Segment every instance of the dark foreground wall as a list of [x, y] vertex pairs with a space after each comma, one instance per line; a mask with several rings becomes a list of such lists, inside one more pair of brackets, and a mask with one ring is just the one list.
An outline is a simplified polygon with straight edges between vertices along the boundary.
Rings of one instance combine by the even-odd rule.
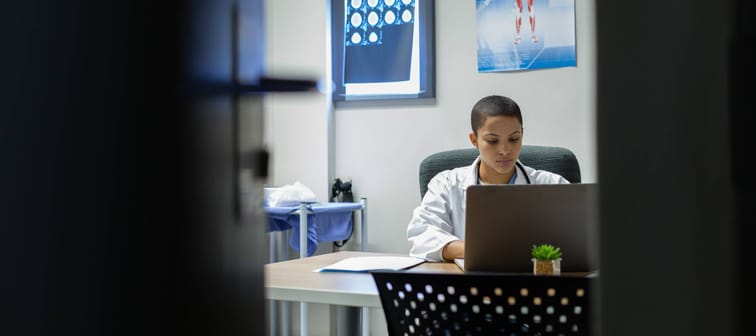
[[[17, 1], [4, 5], [0, 28], [2, 88], [0, 95], [0, 252], [1, 263], [0, 335], [261, 335], [266, 332], [261, 266], [265, 250], [261, 223], [250, 218], [237, 201], [239, 180], [236, 170], [242, 165], [238, 149], [251, 147], [237, 142], [240, 131], [238, 104], [255, 105], [232, 94], [232, 3], [255, 7], [262, 1]], [[262, 16], [261, 10], [247, 12], [253, 23]]]
[[613, 2], [597, 1], [599, 178], [601, 182], [603, 329], [605, 335], [660, 335], [753, 334], [753, 327], [744, 317], [744, 308], [754, 291], [746, 283], [753, 283], [753, 278], [742, 265], [752, 258], [747, 231], [754, 221], [752, 212], [754, 179], [745, 162], [752, 151], [755, 107], [751, 95], [756, 74], [754, 69], [754, 6], [748, 1], [717, 2], [715, 6], [705, 1], [665, 1], [646, 6], [636, 2]]

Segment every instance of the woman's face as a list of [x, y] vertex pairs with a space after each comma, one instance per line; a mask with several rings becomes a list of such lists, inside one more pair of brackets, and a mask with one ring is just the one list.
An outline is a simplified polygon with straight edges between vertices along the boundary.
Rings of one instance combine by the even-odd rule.
[[512, 116], [494, 116], [485, 118], [483, 125], [477, 131], [477, 135], [471, 131], [470, 135], [470, 139], [474, 146], [479, 149], [481, 157], [480, 175], [482, 179], [489, 183], [506, 183], [513, 173], [515, 168], [515, 164], [519, 156], [522, 144], [523, 130], [522, 126], [518, 120]]

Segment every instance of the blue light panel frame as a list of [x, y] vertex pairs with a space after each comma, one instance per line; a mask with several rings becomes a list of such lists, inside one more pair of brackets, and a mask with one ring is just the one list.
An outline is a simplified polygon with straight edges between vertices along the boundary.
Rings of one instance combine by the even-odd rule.
[[333, 101], [431, 98], [435, 96], [434, 2], [430, 0], [332, 0], [331, 4], [333, 97]]

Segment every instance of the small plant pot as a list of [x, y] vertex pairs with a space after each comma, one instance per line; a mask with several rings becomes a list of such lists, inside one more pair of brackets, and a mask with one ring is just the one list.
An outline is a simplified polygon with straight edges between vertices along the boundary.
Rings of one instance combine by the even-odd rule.
[[537, 276], [538, 275], [560, 275], [561, 271], [561, 258], [551, 260], [542, 260], [532, 259], [533, 263], [533, 274]]

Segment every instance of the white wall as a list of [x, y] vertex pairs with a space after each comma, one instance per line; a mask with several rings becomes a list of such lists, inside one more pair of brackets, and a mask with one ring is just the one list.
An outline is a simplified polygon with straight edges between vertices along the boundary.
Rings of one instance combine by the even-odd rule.
[[[437, 99], [429, 104], [374, 103], [363, 106], [353, 104], [335, 109], [334, 173], [336, 177], [352, 177], [355, 196], [368, 198], [368, 251], [407, 253], [406, 227], [414, 208], [419, 204], [418, 165], [424, 157], [440, 150], [469, 147], [469, 111], [478, 98], [491, 94], [503, 94], [516, 100], [523, 109], [526, 144], [563, 146], [573, 150], [579, 159], [583, 182], [597, 182], [595, 127], [595, 22], [593, 1], [576, 1], [577, 67], [509, 73], [478, 73], [476, 61], [476, 31], [475, 1], [436, 1], [436, 57]], [[329, 104], [326, 96], [317, 94], [269, 96], [266, 106], [266, 139], [273, 155], [271, 184], [280, 185], [300, 181], [313, 189], [321, 200], [326, 200], [329, 192], [328, 169], [328, 126]], [[267, 68], [271, 75], [310, 75], [325, 80], [328, 67], [327, 33], [328, 0], [266, 0]]]
[[[265, 142], [269, 148], [272, 160], [269, 184], [276, 186], [291, 184], [298, 180], [314, 191], [320, 200], [328, 199], [330, 184], [328, 180], [327, 143], [327, 126], [326, 119], [329, 101], [325, 95], [317, 93], [276, 93], [266, 96], [265, 129]], [[327, 20], [326, 0], [308, 0], [304, 1], [286, 0], [266, 0], [264, 4], [266, 25], [266, 71], [269, 76], [324, 79], [326, 75], [327, 56], [325, 31]]]

